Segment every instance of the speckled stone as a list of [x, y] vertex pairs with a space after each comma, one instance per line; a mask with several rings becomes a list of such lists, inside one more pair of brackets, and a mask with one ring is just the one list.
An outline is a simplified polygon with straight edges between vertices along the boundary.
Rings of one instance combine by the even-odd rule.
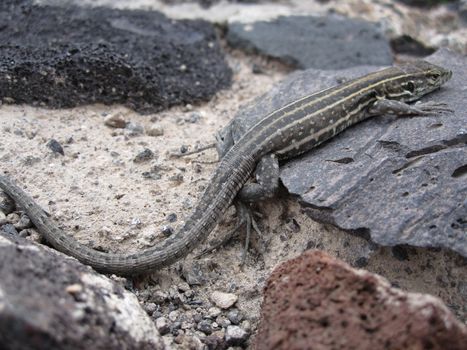
[[264, 299], [262, 306], [260, 323], [253, 348], [257, 350], [276, 349], [296, 350], [309, 348], [310, 343], [315, 349], [332, 350], [360, 349], [365, 350], [384, 349], [388, 350], [405, 349], [459, 350], [464, 349], [467, 342], [467, 327], [455, 318], [441, 301], [433, 296], [406, 292], [392, 287], [388, 281], [377, 275], [361, 270], [354, 269], [345, 263], [319, 251], [308, 251], [297, 258], [287, 261], [276, 268], [267, 282]]

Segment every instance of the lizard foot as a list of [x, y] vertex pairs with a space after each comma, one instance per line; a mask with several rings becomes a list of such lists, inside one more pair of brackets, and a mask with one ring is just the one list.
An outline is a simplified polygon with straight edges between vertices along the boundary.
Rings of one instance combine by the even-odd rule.
[[248, 249], [251, 237], [252, 227], [254, 231], [260, 235], [261, 233], [255, 220], [253, 216], [253, 212], [248, 205], [240, 201], [236, 201], [235, 205], [237, 213], [237, 221], [233, 229], [232, 229], [220, 239], [216, 241], [211, 242], [208, 247], [196, 256], [196, 258], [199, 258], [214, 251], [218, 249], [226, 244], [239, 233], [240, 228], [245, 225], [246, 227], [246, 235], [245, 244], [243, 249], [242, 256], [241, 265], [243, 265], [246, 259]]

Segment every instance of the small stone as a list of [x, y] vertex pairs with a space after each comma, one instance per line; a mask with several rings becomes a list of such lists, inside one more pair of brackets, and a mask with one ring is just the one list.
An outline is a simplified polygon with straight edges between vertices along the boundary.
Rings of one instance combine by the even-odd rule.
[[158, 305], [152, 302], [149, 302], [144, 304], [144, 309], [148, 314], [148, 315], [152, 316], [154, 312], [158, 309]]
[[207, 279], [207, 273], [205, 273], [205, 267], [202, 263], [195, 261], [189, 263], [183, 264], [182, 269], [182, 273], [184, 278], [190, 286], [198, 285], [202, 285], [206, 283]]
[[238, 299], [238, 296], [232, 293], [226, 293], [218, 291], [214, 291], [211, 295], [211, 301], [217, 306], [222, 309], [227, 309], [234, 305]]
[[200, 113], [196, 112], [192, 112], [189, 117], [184, 120], [190, 123], [194, 123], [192, 124], [199, 122], [199, 121], [201, 118], [202, 117]]
[[32, 227], [32, 224], [30, 218], [26, 215], [21, 215], [21, 216], [18, 222], [14, 224], [15, 228], [20, 231], [28, 228]]
[[176, 321], [179, 316], [179, 311], [175, 310], [173, 311], [171, 311], [168, 316], [171, 321], [174, 322]]
[[248, 339], [249, 335], [245, 330], [238, 326], [233, 325], [235, 326], [228, 326], [225, 333], [225, 340], [228, 345], [233, 346], [237, 346], [241, 345]]
[[14, 226], [14, 225], [8, 223], [3, 225], [0, 228], [1, 231], [7, 234], [14, 235], [18, 235], [18, 233]]
[[178, 334], [179, 334], [179, 330], [181, 330], [181, 322], [177, 321], [176, 321], [172, 323], [170, 327], [170, 331], [174, 336]]
[[60, 153], [58, 154], [64, 155], [64, 151], [62, 146], [61, 145], [57, 140], [53, 139], [52, 139], [47, 142], [46, 146], [55, 153]]
[[146, 134], [149, 136], [155, 136], [153, 137], [161, 136], [164, 134], [164, 130], [161, 125], [153, 124], [146, 130]]
[[121, 113], [116, 113], [118, 114], [112, 114], [105, 117], [104, 122], [105, 125], [114, 128], [125, 128], [127, 122]]
[[203, 342], [208, 348], [209, 349], [223, 349], [227, 348], [226, 343], [225, 345], [224, 335], [222, 334], [216, 334], [219, 332], [216, 332], [206, 337]]
[[7, 222], [6, 217], [7, 216], [3, 213], [4, 212], [0, 210], [0, 225], [2, 225], [6, 223]]
[[226, 328], [228, 326], [232, 324], [230, 320], [226, 318], [227, 317], [223, 315], [219, 315], [216, 319], [216, 323], [222, 327], [222, 328]]
[[29, 228], [28, 229], [24, 229], [19, 232], [19, 236], [23, 238], [25, 238], [29, 241], [37, 243], [41, 243], [42, 241], [42, 237], [35, 229]]
[[6, 218], [7, 222], [11, 224], [15, 224], [19, 222], [20, 218], [20, 216], [16, 213], [11, 213], [6, 216]]
[[177, 215], [174, 213], [172, 213], [167, 216], [167, 221], [171, 222], [172, 223], [176, 221], [177, 219]]
[[129, 136], [138, 136], [143, 134], [144, 133], [144, 129], [142, 125], [136, 123], [130, 122], [125, 126], [125, 129], [129, 131]]
[[207, 335], [211, 334], [212, 332], [212, 330], [211, 321], [207, 320], [203, 320], [199, 322], [197, 326], [197, 329]]
[[167, 225], [164, 225], [162, 229], [162, 234], [167, 237], [171, 236], [174, 232], [174, 230], [171, 226]]
[[212, 318], [214, 318], [218, 317], [221, 313], [222, 312], [219, 308], [215, 307], [210, 307], [212, 308], [209, 308], [208, 312], [208, 316]]
[[193, 323], [187, 321], [183, 321], [181, 324], [181, 329], [185, 330], [190, 329], [194, 328], [193, 327]]
[[6, 215], [10, 213], [14, 210], [15, 206], [15, 202], [7, 195], [2, 191], [0, 191], [0, 212], [2, 212]]
[[141, 228], [142, 224], [142, 223], [141, 219], [137, 218], [133, 218], [130, 223], [130, 226], [133, 228]]
[[185, 293], [188, 291], [191, 291], [190, 285], [186, 282], [183, 282], [179, 283], [177, 287], [178, 287], [179, 290]]
[[156, 303], [157, 304], [161, 304], [166, 302], [167, 300], [168, 302], [169, 297], [167, 293], [160, 290], [156, 290], [152, 295], [152, 301]]
[[156, 327], [160, 334], [163, 335], [167, 334], [170, 332], [170, 328], [168, 320], [164, 317], [160, 317], [156, 319], [155, 324]]
[[154, 152], [147, 148], [144, 149], [144, 150], [137, 154], [133, 160], [134, 163], [141, 163], [146, 162], [154, 158], [155, 158], [155, 156]]
[[80, 284], [71, 284], [65, 288], [65, 291], [70, 294], [75, 295], [81, 293], [83, 290], [83, 286]]
[[227, 317], [232, 324], [237, 325], [243, 320], [243, 317], [239, 310], [235, 309], [233, 309], [227, 313]]

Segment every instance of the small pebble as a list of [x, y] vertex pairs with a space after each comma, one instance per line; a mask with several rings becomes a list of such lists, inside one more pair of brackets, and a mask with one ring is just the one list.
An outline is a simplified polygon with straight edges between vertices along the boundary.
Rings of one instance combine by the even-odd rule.
[[197, 329], [207, 335], [211, 334], [212, 332], [211, 321], [207, 320], [203, 320], [199, 322], [197, 326]]
[[15, 206], [15, 202], [8, 196], [2, 191], [0, 191], [0, 212], [3, 212], [5, 215], [10, 213], [14, 210]]
[[20, 231], [28, 228], [32, 227], [32, 224], [30, 218], [26, 215], [21, 215], [19, 221], [14, 224], [15, 228]]
[[155, 136], [153, 137], [161, 136], [164, 134], [164, 130], [161, 125], [153, 124], [146, 130], [146, 134], [149, 136]]
[[211, 295], [211, 301], [218, 307], [222, 309], [227, 309], [234, 305], [238, 299], [238, 296], [232, 293], [226, 293], [218, 291], [214, 291]]
[[156, 303], [157, 304], [161, 304], [167, 301], [168, 301], [169, 297], [168, 294], [162, 291], [158, 290], [156, 290], [152, 295], [152, 301]]
[[179, 311], [175, 310], [173, 311], [171, 311], [168, 316], [171, 321], [174, 322], [176, 321], [179, 316]]
[[125, 129], [129, 131], [129, 136], [138, 136], [143, 134], [144, 132], [144, 127], [139, 124], [131, 122], [129, 122], [125, 127]]
[[174, 213], [172, 213], [167, 216], [167, 221], [171, 222], [172, 223], [176, 221], [177, 221], [177, 215]]
[[142, 224], [142, 223], [141, 219], [137, 218], [133, 218], [131, 221], [130, 226], [134, 228], [141, 228]]
[[179, 330], [181, 330], [181, 322], [177, 321], [175, 322], [173, 322], [170, 326], [170, 332], [174, 335], [175, 335], [179, 334]]
[[192, 112], [189, 117], [184, 120], [188, 122], [190, 123], [194, 123], [192, 124], [199, 122], [199, 121], [201, 118], [201, 114], [197, 112]]
[[231, 325], [231, 321], [224, 316], [223, 315], [219, 315], [216, 319], [216, 323], [220, 325], [221, 327], [225, 328], [230, 325]]
[[19, 222], [20, 218], [19, 214], [15, 213], [11, 213], [6, 216], [6, 218], [7, 222], [11, 224], [15, 224]]
[[227, 348], [226, 343], [225, 345], [224, 335], [222, 334], [218, 334], [218, 332], [216, 332], [206, 337], [203, 342], [208, 348], [209, 349], [223, 349]]
[[59, 142], [54, 139], [52, 139], [47, 142], [46, 146], [55, 153], [60, 153], [58, 154], [64, 155], [64, 151], [63, 148]]
[[19, 232], [19, 236], [25, 238], [31, 242], [40, 243], [42, 242], [42, 236], [35, 230], [31, 228], [27, 228], [29, 229], [25, 229]]
[[155, 324], [156, 327], [160, 334], [163, 335], [167, 334], [170, 332], [170, 328], [168, 320], [164, 317], [160, 317], [156, 319]]
[[104, 122], [105, 125], [114, 128], [125, 128], [127, 122], [121, 113], [115, 113], [117, 114], [112, 114], [105, 117]]
[[68, 285], [65, 289], [66, 292], [73, 295], [81, 293], [83, 290], [83, 286], [80, 284], [70, 284], [72, 285]]
[[171, 236], [174, 232], [174, 230], [171, 226], [167, 225], [164, 225], [162, 229], [162, 234], [167, 237]]
[[144, 303], [144, 309], [150, 317], [151, 316], [152, 316], [157, 309], [158, 308], [157, 304], [153, 303], [154, 302]]
[[16, 235], [18, 235], [18, 233], [14, 226], [14, 225], [8, 223], [3, 225], [2, 224], [1, 229], [0, 227], [1, 231], [7, 234]]
[[233, 346], [237, 346], [241, 345], [248, 339], [249, 335], [245, 330], [238, 326], [228, 326], [225, 333], [225, 340], [228, 345]]
[[232, 324], [237, 325], [242, 321], [243, 317], [238, 309], [233, 309], [227, 313], [227, 317]]
[[208, 312], [208, 316], [212, 318], [216, 318], [217, 317], [221, 314], [221, 310], [219, 308], [215, 307], [210, 307], [212, 308], [209, 308]]
[[144, 149], [144, 150], [137, 154], [133, 160], [134, 163], [141, 163], [146, 162], [150, 160], [155, 158], [155, 156], [154, 152], [147, 148]]

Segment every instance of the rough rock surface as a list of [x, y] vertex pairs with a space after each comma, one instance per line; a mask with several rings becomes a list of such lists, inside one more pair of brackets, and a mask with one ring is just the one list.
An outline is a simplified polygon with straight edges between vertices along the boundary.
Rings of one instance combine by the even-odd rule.
[[269, 349], [409, 349], [464, 349], [467, 341], [467, 328], [452, 315], [440, 300], [429, 295], [403, 292], [399, 289], [391, 287], [388, 281], [377, 275], [361, 270], [356, 270], [320, 251], [308, 251], [297, 258], [284, 263], [274, 270], [266, 285], [259, 329], [255, 339], [256, 350]]
[[14, 1], [7, 0], [0, 3], [0, 99], [5, 103], [23, 103], [60, 108], [98, 102], [107, 104], [120, 103], [141, 112], [153, 112], [178, 104], [194, 103], [208, 99], [220, 89], [230, 85], [231, 71], [224, 60], [212, 25], [203, 21], [174, 21], [157, 12], [137, 10], [132, 11], [103, 8], [83, 8], [76, 6], [59, 7], [34, 5], [31, 0]]
[[20, 349], [164, 349], [162, 341], [153, 323], [139, 304], [135, 296], [116, 283], [86, 267], [75, 260], [46, 247], [32, 244], [22, 239], [0, 234], [0, 348], [9, 350]]
[[[284, 16], [270, 22], [259, 22], [247, 24], [236, 22], [229, 24], [227, 39], [231, 46], [277, 58], [287, 63], [302, 69], [310, 68], [325, 69], [339, 69], [361, 65], [389, 65], [393, 62], [389, 43], [375, 24], [359, 20], [341, 18], [336, 16], [319, 17], [307, 16]], [[331, 40], [334, 45], [328, 45]]]
[[466, 179], [467, 171], [467, 116], [464, 111], [467, 107], [463, 91], [467, 77], [467, 59], [442, 51], [430, 57], [431, 61], [453, 70], [453, 77], [443, 89], [426, 97], [424, 101], [446, 102], [455, 113], [431, 117], [399, 118], [389, 117], [375, 118], [349, 129], [322, 147], [287, 164], [281, 174], [281, 179], [291, 193], [299, 195], [309, 214], [315, 219], [335, 224], [343, 229], [369, 232], [373, 241], [383, 245], [411, 244], [416, 246], [447, 247], [467, 257], [467, 183]]
[[[465, 234], [467, 227], [467, 196], [466, 167], [467, 115], [463, 112], [467, 108], [464, 96], [464, 83], [467, 78], [467, 59], [447, 51], [440, 51], [427, 59], [453, 70], [453, 77], [444, 88], [425, 97], [423, 101], [446, 102], [456, 113], [438, 116], [405, 118], [386, 116], [371, 119], [352, 127], [320, 147], [281, 166], [281, 179], [289, 192], [299, 196], [309, 215], [316, 220], [333, 224], [343, 229], [369, 234], [374, 242], [383, 245], [411, 244], [416, 246], [447, 247], [467, 257], [467, 238]], [[312, 69], [295, 74], [241, 110], [228, 126], [220, 134], [225, 135], [233, 131], [233, 140], [238, 140], [245, 131], [263, 116], [281, 106], [311, 92], [335, 85], [345, 79], [356, 77], [378, 69], [377, 67], [364, 66], [340, 71], [320, 71]]]

